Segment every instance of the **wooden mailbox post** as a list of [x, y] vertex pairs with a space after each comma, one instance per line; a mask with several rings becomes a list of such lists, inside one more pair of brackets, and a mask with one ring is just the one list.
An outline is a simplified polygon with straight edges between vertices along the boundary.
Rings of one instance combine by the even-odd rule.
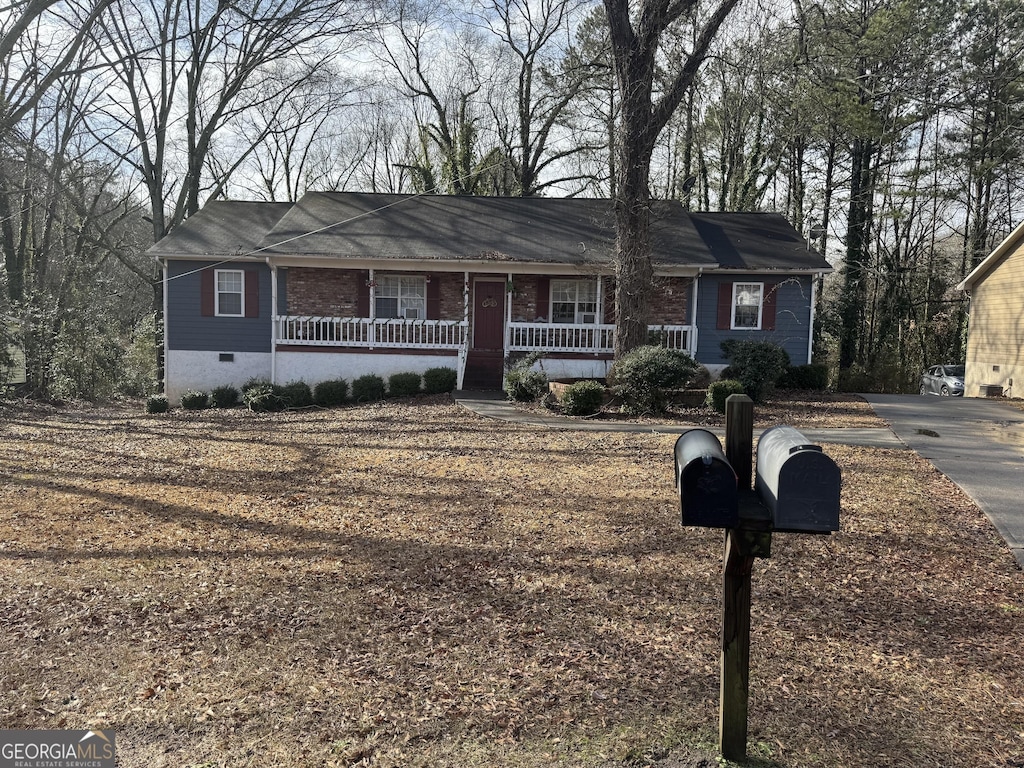
[[[723, 583], [719, 741], [722, 757], [733, 761], [746, 759], [749, 685], [751, 576], [754, 559], [770, 557], [772, 529], [822, 534], [838, 529], [840, 477], [838, 467], [815, 446], [809, 444], [797, 431], [788, 427], [774, 428], [763, 434], [758, 448], [757, 493], [753, 489], [753, 401], [746, 395], [731, 395], [726, 402], [726, 446], [723, 462], [717, 439], [700, 429], [682, 434], [675, 447], [676, 482], [680, 495], [683, 524], [725, 528]], [[723, 487], [723, 467], [729, 467], [728, 477], [736, 476], [735, 494]], [[762, 444], [767, 450], [762, 458]]]

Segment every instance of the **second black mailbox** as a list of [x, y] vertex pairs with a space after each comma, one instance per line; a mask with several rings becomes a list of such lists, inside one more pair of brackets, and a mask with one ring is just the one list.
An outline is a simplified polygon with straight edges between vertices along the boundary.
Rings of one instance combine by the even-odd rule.
[[682, 525], [721, 528], [735, 528], [739, 525], [737, 476], [725, 456], [718, 438], [707, 430], [693, 429], [680, 436], [675, 445], [675, 478], [681, 501]]
[[778, 425], [763, 432], [757, 445], [755, 489], [771, 512], [774, 530], [796, 532], [825, 533], [839, 530], [841, 472], [833, 460], [824, 454], [819, 446], [811, 444], [802, 434], [792, 427]]

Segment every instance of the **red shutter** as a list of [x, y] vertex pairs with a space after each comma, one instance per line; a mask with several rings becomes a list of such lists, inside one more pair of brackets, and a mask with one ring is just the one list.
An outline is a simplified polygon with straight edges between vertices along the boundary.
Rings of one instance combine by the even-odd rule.
[[717, 329], [722, 330], [727, 330], [731, 328], [732, 322], [732, 316], [733, 284], [730, 282], [724, 282], [719, 284], [718, 293], [717, 320]]
[[535, 316], [537, 318], [544, 317], [549, 323], [552, 319], [549, 317], [550, 303], [550, 279], [547, 277], [538, 277], [537, 282], [537, 298]]
[[260, 299], [259, 284], [259, 272], [255, 269], [244, 269], [245, 317], [250, 318], [255, 318], [259, 317], [259, 303]]
[[369, 271], [365, 270], [355, 272], [357, 282], [356, 289], [357, 296], [356, 311], [356, 316], [360, 318], [370, 318], [370, 288], [368, 284], [369, 278]]
[[771, 331], [775, 330], [776, 319], [777, 296], [779, 284], [766, 282], [763, 284], [764, 298], [762, 308], [762, 330]]
[[437, 320], [441, 319], [440, 304], [440, 287], [441, 276], [438, 274], [428, 276], [428, 281], [426, 285], [426, 318], [430, 320]]
[[215, 315], [215, 290], [214, 281], [215, 273], [213, 268], [207, 268], [200, 271], [201, 316], [207, 316], [211, 317]]

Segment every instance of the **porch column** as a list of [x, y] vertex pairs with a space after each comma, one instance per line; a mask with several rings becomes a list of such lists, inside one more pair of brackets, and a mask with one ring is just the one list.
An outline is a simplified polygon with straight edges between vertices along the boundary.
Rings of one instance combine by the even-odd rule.
[[512, 318], [512, 301], [514, 294], [513, 277], [513, 273], [508, 273], [505, 288], [505, 320], [503, 332], [503, 359], [507, 360], [509, 355], [510, 333], [510, 325]]
[[367, 328], [368, 334], [369, 349], [373, 349], [376, 342], [376, 325], [373, 321], [375, 319], [375, 270], [371, 267], [368, 271], [369, 293], [369, 313], [371, 322], [369, 323]]
[[276, 266], [268, 256], [266, 262], [271, 272], [271, 293], [272, 297], [271, 316], [271, 369], [270, 380], [271, 384], [277, 384], [276, 369], [276, 346], [278, 314], [278, 274]]

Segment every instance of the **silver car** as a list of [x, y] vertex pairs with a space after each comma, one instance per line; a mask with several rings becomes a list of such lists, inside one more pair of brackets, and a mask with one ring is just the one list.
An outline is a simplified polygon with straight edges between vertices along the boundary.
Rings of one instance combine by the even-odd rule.
[[965, 365], [938, 365], [930, 368], [922, 374], [920, 385], [920, 395], [931, 394], [943, 396], [964, 396]]

